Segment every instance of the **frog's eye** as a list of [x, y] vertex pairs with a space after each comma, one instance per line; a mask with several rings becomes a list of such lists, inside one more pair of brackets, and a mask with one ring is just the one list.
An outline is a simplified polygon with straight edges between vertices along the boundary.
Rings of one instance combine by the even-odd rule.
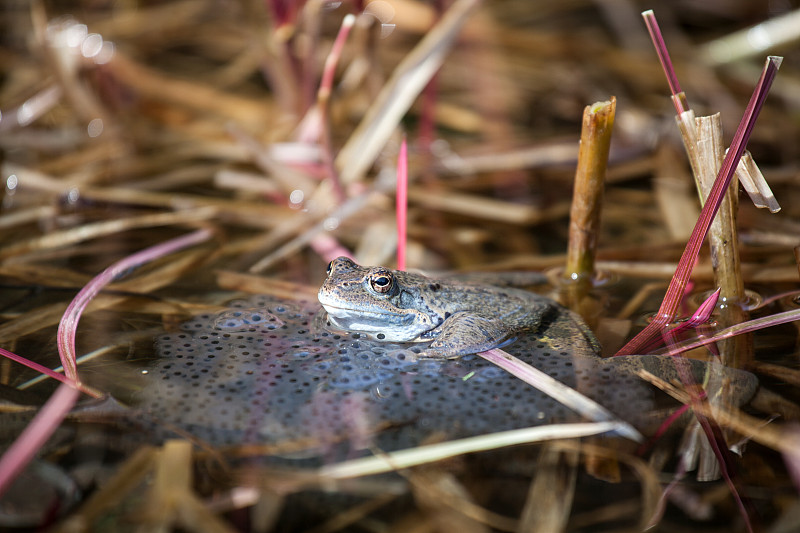
[[392, 288], [393, 280], [392, 276], [387, 273], [382, 273], [374, 275], [370, 278], [370, 287], [378, 293], [387, 293]]
[[328, 263], [327, 268], [327, 274], [329, 277], [332, 271], [333, 261], [332, 261]]

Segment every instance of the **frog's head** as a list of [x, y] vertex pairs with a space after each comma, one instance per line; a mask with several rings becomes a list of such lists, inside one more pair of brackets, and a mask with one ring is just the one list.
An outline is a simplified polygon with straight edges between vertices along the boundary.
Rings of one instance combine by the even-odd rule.
[[364, 333], [382, 340], [402, 342], [428, 340], [420, 337], [440, 325], [444, 319], [426, 299], [425, 289], [432, 283], [425, 276], [379, 267], [362, 267], [346, 257], [339, 257], [329, 264], [327, 277], [318, 293], [318, 299], [328, 314], [330, 322], [337, 328]]

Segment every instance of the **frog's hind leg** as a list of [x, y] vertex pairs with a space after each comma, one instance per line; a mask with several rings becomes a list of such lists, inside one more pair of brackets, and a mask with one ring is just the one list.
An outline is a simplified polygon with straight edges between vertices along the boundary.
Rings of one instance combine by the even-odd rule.
[[470, 313], [465, 312], [454, 314], [445, 321], [438, 335], [420, 356], [441, 359], [450, 359], [496, 348], [504, 344], [509, 336], [509, 331], [501, 321], [480, 316]]

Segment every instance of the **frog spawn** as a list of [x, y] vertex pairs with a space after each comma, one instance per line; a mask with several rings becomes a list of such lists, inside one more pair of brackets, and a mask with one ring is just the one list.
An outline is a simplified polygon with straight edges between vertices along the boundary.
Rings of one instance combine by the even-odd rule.
[[[346, 335], [315, 329], [316, 304], [289, 303], [262, 296], [232, 303], [230, 309], [218, 315], [201, 315], [183, 325], [179, 333], [166, 334], [156, 339], [159, 358], [148, 370], [150, 380], [139, 395], [138, 407], [163, 424], [176, 426], [216, 446], [254, 443], [279, 445], [294, 441], [305, 442], [316, 452], [349, 454], [376, 444], [386, 451], [419, 444], [434, 435], [456, 438], [548, 423], [579, 421], [579, 417], [546, 395], [473, 354], [456, 360], [432, 360], [416, 358], [424, 344], [378, 342], [356, 334]], [[596, 358], [594, 344], [572, 315], [565, 312], [555, 317], [534, 335], [518, 340], [506, 350], [601, 403], [639, 427], [649, 424], [648, 413], [655, 407], [653, 390], [628, 372], [620, 372], [626, 358], [603, 360]]]

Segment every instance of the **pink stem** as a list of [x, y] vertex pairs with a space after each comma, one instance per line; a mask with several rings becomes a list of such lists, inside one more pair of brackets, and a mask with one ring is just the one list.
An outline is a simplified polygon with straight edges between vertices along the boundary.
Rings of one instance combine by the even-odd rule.
[[407, 210], [408, 172], [407, 149], [407, 139], [404, 137], [400, 147], [397, 166], [396, 207], [397, 231], [397, 268], [400, 270], [406, 270], [407, 229]]
[[654, 13], [651, 9], [642, 13], [643, 17], [663, 70], [666, 76], [676, 110], [679, 115], [689, 109], [688, 102], [683, 94], [662, 35]]
[[7, 490], [12, 482], [41, 448], [75, 403], [80, 393], [78, 389], [69, 384], [61, 384], [27, 427], [0, 459], [0, 497]]
[[0, 355], [19, 363], [59, 381], [66, 384], [73, 383], [62, 374], [36, 362], [25, 358], [0, 347]]

